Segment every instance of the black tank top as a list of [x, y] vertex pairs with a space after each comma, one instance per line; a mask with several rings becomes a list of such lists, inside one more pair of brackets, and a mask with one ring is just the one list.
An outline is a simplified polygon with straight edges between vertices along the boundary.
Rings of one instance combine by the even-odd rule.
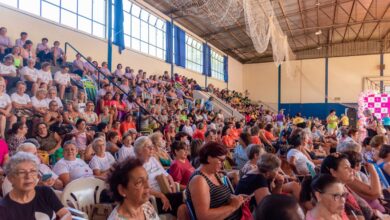
[[[210, 189], [210, 208], [217, 208], [228, 204], [231, 196], [232, 194], [229, 187], [223, 184], [220, 179], [216, 174], [217, 179], [220, 184], [219, 186], [214, 184], [211, 180], [200, 171], [196, 170], [191, 177], [190, 180], [195, 176], [200, 175], [205, 178], [206, 181]], [[230, 220], [239, 220], [241, 217], [241, 209], [239, 209], [233, 213], [228, 217], [225, 219]], [[191, 194], [190, 190], [186, 190], [186, 196], [188, 201], [192, 204]]]

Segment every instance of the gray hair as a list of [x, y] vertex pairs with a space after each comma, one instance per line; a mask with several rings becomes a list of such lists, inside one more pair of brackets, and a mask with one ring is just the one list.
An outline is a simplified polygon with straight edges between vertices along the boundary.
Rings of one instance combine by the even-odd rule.
[[94, 151], [96, 152], [97, 150], [96, 151], [97, 145], [97, 143], [100, 142], [106, 143], [105, 139], [101, 137], [97, 137], [99, 138], [95, 138], [92, 143], [93, 144], [91, 144]]
[[346, 140], [348, 141], [344, 141], [338, 144], [336, 148], [337, 152], [341, 152], [342, 153], [348, 151], [353, 151], [359, 153], [361, 153], [362, 148], [360, 144], [356, 143], [357, 142], [350, 140], [351, 141]]
[[280, 168], [281, 164], [281, 160], [275, 155], [270, 153], [266, 153], [266, 154], [261, 155], [258, 161], [257, 162], [258, 169], [260, 173], [264, 173], [272, 171], [276, 169]]
[[76, 141], [70, 140], [67, 141], [63, 143], [63, 148], [67, 147], [69, 145], [73, 145], [77, 146], [75, 142]]
[[134, 143], [134, 150], [136, 154], [140, 154], [138, 153], [141, 152], [141, 151], [145, 146], [147, 142], [153, 143], [149, 137], [147, 136], [142, 136], [138, 138], [137, 138], [135, 142]]
[[17, 147], [16, 151], [19, 152], [23, 152], [27, 149], [34, 148], [36, 149], [36, 147], [33, 143], [27, 142], [21, 144]]
[[5, 171], [6, 175], [10, 175], [14, 173], [15, 173], [17, 165], [24, 162], [32, 162], [38, 171], [38, 164], [37, 162], [38, 158], [34, 155], [30, 153], [24, 152], [17, 152], [16, 154], [12, 156], [5, 166]]

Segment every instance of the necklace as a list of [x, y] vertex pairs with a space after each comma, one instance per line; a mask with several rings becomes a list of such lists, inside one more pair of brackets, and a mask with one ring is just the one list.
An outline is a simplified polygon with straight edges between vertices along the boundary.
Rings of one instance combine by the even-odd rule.
[[[126, 206], [122, 205], [118, 210], [118, 218], [119, 217], [123, 219], [128, 219], [130, 218], [135, 219], [139, 219], [139, 217], [143, 214], [143, 210], [142, 207], [140, 207], [135, 211], [129, 210], [131, 209]], [[119, 210], [120, 208], [123, 212], [123, 214], [121, 214], [120, 215]]]

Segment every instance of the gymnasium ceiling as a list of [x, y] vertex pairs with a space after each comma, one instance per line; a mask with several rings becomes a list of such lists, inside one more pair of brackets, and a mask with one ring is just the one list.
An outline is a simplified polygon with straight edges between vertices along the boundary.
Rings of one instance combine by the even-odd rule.
[[[273, 6], [281, 27], [288, 38], [290, 46], [298, 59], [306, 59], [310, 58], [359, 55], [370, 54], [376, 54], [381, 51], [390, 52], [390, 8], [390, 0], [272, 0]], [[246, 32], [245, 18], [243, 13], [234, 25], [223, 27], [219, 27], [213, 24], [206, 18], [185, 14], [175, 8], [167, 0], [143, 0], [166, 14], [172, 16], [174, 20], [215, 46], [222, 51], [243, 63], [272, 62], [272, 51], [270, 45], [267, 51], [261, 54], [257, 53], [250, 38]], [[321, 29], [321, 34], [315, 35]]]

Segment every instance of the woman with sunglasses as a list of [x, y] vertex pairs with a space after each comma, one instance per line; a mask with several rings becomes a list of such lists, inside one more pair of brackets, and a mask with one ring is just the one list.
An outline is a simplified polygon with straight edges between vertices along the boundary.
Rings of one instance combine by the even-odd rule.
[[315, 204], [314, 208], [306, 213], [306, 220], [316, 220], [320, 219], [339, 220], [348, 220], [348, 217], [345, 212], [345, 205], [348, 194], [345, 190], [344, 184], [342, 183], [336, 178], [331, 175], [327, 174], [320, 174], [312, 180], [306, 180], [306, 184], [308, 184], [308, 187], [302, 187], [302, 193], [307, 194], [312, 200]]

